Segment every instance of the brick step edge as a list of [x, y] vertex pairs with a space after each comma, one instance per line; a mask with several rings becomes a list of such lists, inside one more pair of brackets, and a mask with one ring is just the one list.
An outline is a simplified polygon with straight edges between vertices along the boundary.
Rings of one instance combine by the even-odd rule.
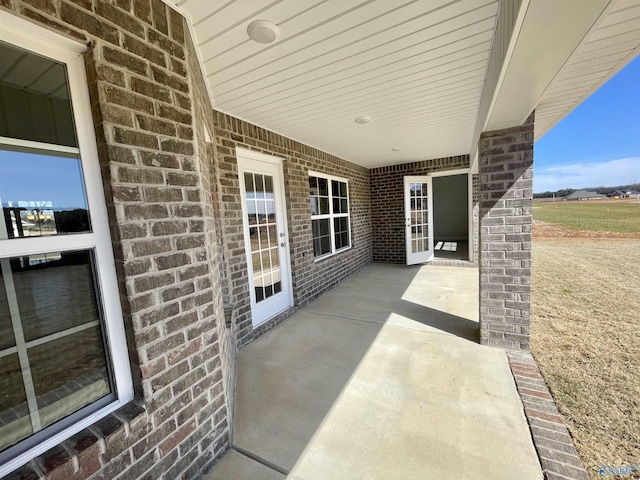
[[507, 351], [508, 362], [520, 396], [531, 434], [543, 471], [546, 480], [589, 480], [589, 476], [577, 452], [573, 440], [542, 376], [534, 359], [529, 353], [518, 351]]

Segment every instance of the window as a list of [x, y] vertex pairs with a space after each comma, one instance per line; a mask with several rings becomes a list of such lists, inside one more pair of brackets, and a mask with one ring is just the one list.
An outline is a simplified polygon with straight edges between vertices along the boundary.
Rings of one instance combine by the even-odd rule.
[[346, 179], [326, 175], [313, 172], [309, 172], [309, 179], [314, 257], [319, 258], [333, 254], [351, 247], [348, 184]]
[[26, 26], [15, 18], [2, 25], [10, 25], [0, 39], [0, 231], [0, 477], [132, 399], [132, 387], [109, 232], [83, 64], [76, 45], [72, 50], [64, 48], [68, 41], [55, 38], [44, 41], [50, 34], [31, 34], [38, 27]]

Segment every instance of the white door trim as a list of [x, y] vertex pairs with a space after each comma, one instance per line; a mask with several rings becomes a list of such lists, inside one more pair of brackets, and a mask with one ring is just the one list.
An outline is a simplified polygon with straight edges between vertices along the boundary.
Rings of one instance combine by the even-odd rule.
[[432, 172], [428, 173], [429, 176], [436, 177], [460, 175], [465, 174], [467, 175], [468, 191], [468, 256], [470, 262], [474, 262], [473, 241], [473, 201], [472, 176], [470, 168], [462, 168], [464, 169], [446, 170], [447, 171]]
[[[432, 177], [427, 175], [421, 176], [405, 176], [403, 192], [405, 209], [404, 211], [405, 217], [405, 234], [406, 256], [407, 265], [427, 262], [433, 260], [434, 254], [433, 223], [433, 200]], [[428, 250], [416, 253], [412, 253], [411, 209], [410, 190], [410, 183], [424, 183], [428, 184], [427, 206], [428, 216]]]
[[[293, 294], [290, 250], [283, 166], [284, 159], [282, 158], [248, 150], [240, 147], [236, 147], [236, 155], [238, 167], [238, 178], [241, 196], [241, 206], [243, 218], [243, 228], [248, 275], [252, 315], [252, 324], [254, 328], [264, 323], [275, 316], [293, 306]], [[274, 186], [276, 215], [278, 227], [278, 235], [285, 234], [277, 239], [279, 243], [284, 242], [285, 246], [279, 249], [281, 274], [282, 293], [286, 298], [275, 311], [270, 311], [256, 302], [255, 289], [252, 272], [251, 255], [251, 242], [249, 233], [248, 213], [246, 203], [246, 194], [244, 180], [244, 171], [258, 172], [262, 171], [268, 174], [273, 174], [273, 167], [277, 168], [279, 180], [275, 179]]]

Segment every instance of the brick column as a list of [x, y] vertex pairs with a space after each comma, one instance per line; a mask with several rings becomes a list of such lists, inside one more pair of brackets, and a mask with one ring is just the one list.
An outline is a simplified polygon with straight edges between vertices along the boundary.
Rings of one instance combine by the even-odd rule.
[[480, 338], [482, 344], [512, 349], [528, 350], [530, 346], [531, 254], [532, 196], [534, 116], [533, 112], [522, 126], [496, 131], [482, 133], [479, 143], [480, 207]]

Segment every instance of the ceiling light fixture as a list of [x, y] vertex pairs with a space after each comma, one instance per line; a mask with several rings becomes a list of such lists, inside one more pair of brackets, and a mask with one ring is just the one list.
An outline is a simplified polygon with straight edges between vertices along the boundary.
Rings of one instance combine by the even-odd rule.
[[393, 152], [397, 152], [402, 150], [402, 147], [393, 147], [392, 150]]
[[269, 44], [275, 42], [278, 38], [280, 34], [279, 28], [271, 22], [266, 20], [255, 20], [248, 25], [247, 29], [247, 33], [252, 40], [262, 44]]
[[370, 122], [371, 121], [371, 117], [367, 116], [360, 116], [362, 117], [358, 117], [355, 119], [355, 123], [360, 124], [365, 124]]

